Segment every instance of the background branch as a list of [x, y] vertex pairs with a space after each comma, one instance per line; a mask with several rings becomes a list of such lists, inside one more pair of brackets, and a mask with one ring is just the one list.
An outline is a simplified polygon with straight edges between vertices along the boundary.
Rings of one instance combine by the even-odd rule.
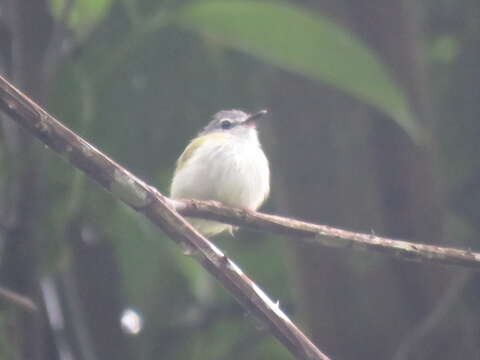
[[0, 287], [0, 298], [1, 300], [20, 308], [27, 311], [32, 312], [37, 310], [36, 304], [28, 297], [19, 294], [13, 291], [3, 287]]
[[0, 76], [0, 108], [44, 143], [70, 163], [84, 172], [125, 203], [144, 215], [161, 228], [167, 235], [184, 249], [184, 254], [194, 258], [226, 287], [245, 308], [269, 328], [273, 335], [285, 345], [292, 354], [301, 359], [310, 359], [329, 360], [290, 320], [279, 308], [278, 304], [273, 303], [256, 284], [251, 281], [241, 270], [216, 247], [189, 225], [174, 209], [163, 195], [134, 176], [60, 123]]

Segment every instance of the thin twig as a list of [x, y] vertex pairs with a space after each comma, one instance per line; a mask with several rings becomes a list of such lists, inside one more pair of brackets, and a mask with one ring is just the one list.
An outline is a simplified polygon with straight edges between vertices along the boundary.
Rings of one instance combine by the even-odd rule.
[[404, 260], [426, 263], [436, 263], [448, 265], [453, 265], [480, 270], [480, 253], [452, 248], [448, 248], [381, 237], [371, 234], [358, 233], [328, 226], [309, 223], [289, 218], [255, 212], [248, 210], [228, 207], [218, 202], [212, 201], [184, 200], [169, 200], [173, 207], [181, 214], [188, 217], [196, 217], [211, 220], [215, 220], [230, 224], [249, 228], [253, 230], [290, 236], [323, 246], [339, 248], [348, 248], [373, 251]]
[[13, 291], [3, 287], [0, 287], [0, 299], [22, 309], [30, 312], [34, 312], [38, 309], [35, 303], [28, 297], [19, 294]]
[[31, 100], [0, 76], [0, 108], [31, 133], [67, 161], [114, 194], [117, 198], [144, 215], [163, 230], [168, 236], [182, 247], [185, 255], [191, 256], [222, 283], [248, 312], [260, 320], [285, 347], [297, 358], [307, 360], [328, 360], [329, 358], [322, 352], [302, 333], [280, 309], [278, 305], [270, 300], [264, 292], [215, 246], [194, 229], [170, 204], [167, 198], [140, 180], [60, 123]]

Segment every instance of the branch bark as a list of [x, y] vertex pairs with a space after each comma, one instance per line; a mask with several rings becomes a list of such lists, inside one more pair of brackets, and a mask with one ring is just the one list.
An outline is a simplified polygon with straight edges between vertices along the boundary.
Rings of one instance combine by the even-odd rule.
[[15, 121], [24, 127], [68, 162], [82, 171], [112, 193], [123, 202], [144, 215], [163, 230], [168, 236], [183, 248], [184, 254], [192, 257], [221, 282], [224, 287], [228, 289], [241, 305], [268, 327], [274, 336], [295, 356], [300, 359], [317, 360], [328, 360], [329, 358], [322, 352], [299, 330], [274, 302], [228, 258], [217, 248], [187, 223], [170, 204], [169, 200], [152, 187], [146, 184], [110, 159], [83, 139], [64, 126], [8, 82], [0, 75], [0, 108]]
[[269, 232], [299, 238], [311, 243], [329, 247], [368, 250], [405, 260], [426, 263], [436, 263], [480, 270], [480, 253], [452, 248], [442, 247], [381, 237], [371, 234], [358, 233], [328, 226], [310, 223], [288, 218], [251, 211], [243, 209], [231, 208], [214, 201], [182, 200], [169, 200], [176, 210], [184, 216], [215, 220], [252, 229], [258, 231]]

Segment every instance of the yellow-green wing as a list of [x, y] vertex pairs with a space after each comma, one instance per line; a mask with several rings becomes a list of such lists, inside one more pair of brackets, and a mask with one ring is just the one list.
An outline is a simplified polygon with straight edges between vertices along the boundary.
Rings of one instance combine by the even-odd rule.
[[177, 161], [177, 166], [176, 171], [179, 171], [187, 162], [192, 156], [197, 149], [208, 140], [209, 141], [215, 141], [222, 142], [226, 140], [226, 135], [219, 133], [214, 133], [195, 138], [190, 142], [184, 151], [180, 156]]

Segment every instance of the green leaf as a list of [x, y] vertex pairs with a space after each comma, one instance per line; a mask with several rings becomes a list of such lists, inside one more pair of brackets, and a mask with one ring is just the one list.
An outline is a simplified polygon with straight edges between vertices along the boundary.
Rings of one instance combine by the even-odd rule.
[[416, 122], [409, 105], [404, 91], [395, 83], [386, 67], [373, 51], [352, 34], [328, 19], [289, 4], [233, 0], [231, 1], [208, 1], [194, 2], [180, 10], [177, 20], [178, 25], [223, 46], [240, 51], [283, 69], [301, 74], [315, 80], [330, 84], [352, 95], [386, 113], [398, 123], [414, 140], [419, 141], [422, 136], [420, 127]]
[[94, 27], [96, 25], [101, 22], [110, 9], [113, 2], [113, 0], [81, 0], [73, 1], [73, 6], [69, 9], [69, 0], [50, 0], [50, 6], [53, 16], [57, 19], [64, 21], [66, 20], [61, 18], [67, 14], [66, 23], [81, 37], [86, 36]]

